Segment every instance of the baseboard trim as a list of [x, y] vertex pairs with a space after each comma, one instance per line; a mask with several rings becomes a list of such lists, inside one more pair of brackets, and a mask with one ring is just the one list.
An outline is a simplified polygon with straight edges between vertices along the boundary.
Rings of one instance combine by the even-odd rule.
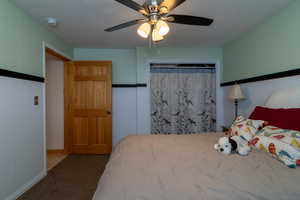
[[47, 150], [47, 153], [66, 153], [66, 150], [64, 149], [51, 149]]
[[42, 171], [42, 172], [38, 174], [38, 175], [28, 182], [15, 191], [14, 193], [4, 199], [5, 200], [16, 200], [18, 198], [28, 190], [36, 184], [41, 180], [47, 175], [45, 171]]

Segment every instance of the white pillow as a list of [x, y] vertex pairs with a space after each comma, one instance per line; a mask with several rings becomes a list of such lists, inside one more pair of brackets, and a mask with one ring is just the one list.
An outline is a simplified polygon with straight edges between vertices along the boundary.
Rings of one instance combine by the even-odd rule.
[[268, 99], [265, 105], [266, 107], [273, 108], [300, 108], [300, 87], [297, 88], [289, 89], [283, 91], [279, 91], [272, 94]]

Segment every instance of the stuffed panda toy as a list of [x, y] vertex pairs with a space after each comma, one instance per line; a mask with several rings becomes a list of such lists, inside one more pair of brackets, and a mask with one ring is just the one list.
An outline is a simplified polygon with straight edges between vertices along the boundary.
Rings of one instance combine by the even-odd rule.
[[236, 152], [240, 155], [245, 156], [251, 151], [251, 149], [246, 141], [244, 140], [239, 136], [233, 136], [231, 137], [221, 137], [218, 141], [218, 143], [214, 145], [215, 150], [226, 155]]

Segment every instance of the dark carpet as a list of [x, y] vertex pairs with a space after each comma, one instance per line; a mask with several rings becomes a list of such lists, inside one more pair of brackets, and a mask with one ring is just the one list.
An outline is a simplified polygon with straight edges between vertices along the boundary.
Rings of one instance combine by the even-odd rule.
[[91, 200], [96, 189], [98, 181], [102, 174], [109, 157], [108, 155], [70, 155], [50, 171], [49, 171], [47, 176], [32, 188], [20, 197], [18, 200]]

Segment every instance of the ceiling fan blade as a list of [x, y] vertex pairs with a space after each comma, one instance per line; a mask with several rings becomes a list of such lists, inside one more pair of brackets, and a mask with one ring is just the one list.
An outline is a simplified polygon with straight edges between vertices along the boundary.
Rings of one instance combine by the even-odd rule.
[[131, 0], [114, 0], [130, 8], [139, 12], [144, 15], [147, 15], [148, 13], [145, 9], [144, 7], [137, 3]]
[[138, 24], [145, 22], [145, 19], [136, 19], [138, 20], [134, 20], [124, 23], [120, 24], [116, 26], [111, 27], [104, 30], [104, 31], [108, 32], [112, 32], [117, 30], [125, 28]]
[[214, 20], [209, 18], [200, 17], [184, 15], [170, 15], [167, 17], [167, 21], [171, 23], [176, 23], [180, 24], [193, 25], [208, 26], [212, 24]]
[[186, 1], [187, 0], [157, 0], [162, 2], [159, 4], [160, 8], [162, 7], [166, 7], [168, 10], [168, 12], [172, 11], [174, 9]]

